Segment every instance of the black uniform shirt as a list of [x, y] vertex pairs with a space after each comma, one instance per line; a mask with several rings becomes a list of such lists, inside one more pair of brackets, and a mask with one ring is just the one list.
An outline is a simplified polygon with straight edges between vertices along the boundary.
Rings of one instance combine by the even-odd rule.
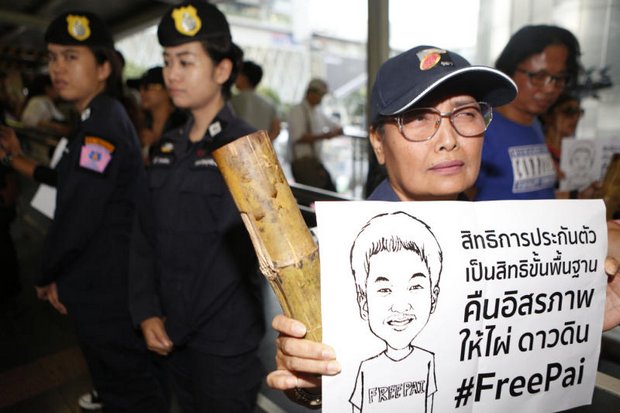
[[188, 139], [193, 120], [189, 120], [186, 125], [163, 136], [152, 156], [148, 170], [149, 191], [140, 209], [141, 223], [134, 233], [130, 279], [130, 307], [135, 324], [152, 316], [165, 317], [166, 331], [176, 346], [191, 341], [208, 353], [224, 355], [249, 351], [257, 346], [263, 332], [262, 304], [260, 298], [260, 277], [257, 272], [257, 260], [250, 240], [231, 195], [211, 155], [213, 150], [255, 130], [238, 118], [225, 106], [211, 123], [205, 136], [201, 141], [193, 143]]
[[100, 94], [94, 98], [84, 112], [57, 167], [58, 174], [57, 197], [55, 215], [47, 236], [43, 258], [43, 270], [36, 285], [46, 285], [56, 280], [62, 299], [93, 304], [114, 301], [127, 307], [127, 278], [129, 245], [137, 188], [145, 185], [145, 175], [136, 132], [120, 102], [105, 94]]

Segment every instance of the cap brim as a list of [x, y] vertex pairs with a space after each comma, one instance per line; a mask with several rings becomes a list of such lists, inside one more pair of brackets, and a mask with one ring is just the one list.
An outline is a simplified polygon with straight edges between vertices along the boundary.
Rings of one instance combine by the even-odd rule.
[[381, 115], [386, 116], [396, 115], [406, 110], [426, 97], [432, 92], [440, 89], [455, 93], [463, 93], [472, 95], [476, 100], [485, 102], [494, 107], [506, 104], [513, 100], [516, 96], [518, 90], [516, 85], [513, 80], [502, 72], [493, 68], [482, 66], [469, 66], [446, 74], [437, 79], [421, 91], [413, 90], [403, 95], [403, 97], [393, 104], [391, 108], [386, 108]]

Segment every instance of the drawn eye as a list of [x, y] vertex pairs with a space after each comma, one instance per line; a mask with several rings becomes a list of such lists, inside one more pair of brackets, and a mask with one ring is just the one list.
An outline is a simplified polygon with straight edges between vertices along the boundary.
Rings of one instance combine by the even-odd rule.
[[386, 287], [384, 288], [382, 288], [378, 289], [378, 292], [382, 294], [387, 294], [391, 293], [391, 289]]
[[419, 284], [415, 284], [417, 285], [413, 285], [409, 287], [409, 289], [410, 291], [415, 290], [420, 290], [424, 288]]

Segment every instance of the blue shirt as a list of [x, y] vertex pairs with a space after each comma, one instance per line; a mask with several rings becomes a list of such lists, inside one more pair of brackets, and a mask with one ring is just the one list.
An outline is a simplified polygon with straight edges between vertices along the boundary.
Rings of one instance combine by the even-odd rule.
[[[392, 187], [389, 182], [388, 179], [384, 179], [375, 189], [367, 199], [367, 200], [374, 201], [374, 200], [383, 201], [400, 202], [400, 200]], [[459, 193], [457, 200], [464, 201], [469, 201], [464, 193]]]
[[379, 184], [367, 199], [368, 200], [377, 200], [398, 202], [400, 200], [386, 178]]
[[540, 124], [537, 119], [529, 126], [518, 124], [504, 117], [499, 112], [494, 112], [492, 121], [485, 135], [482, 154], [482, 162], [479, 176], [476, 183], [477, 191], [475, 200], [547, 199], [555, 199], [554, 187], [556, 179], [556, 174], [551, 156], [545, 144], [544, 137]]

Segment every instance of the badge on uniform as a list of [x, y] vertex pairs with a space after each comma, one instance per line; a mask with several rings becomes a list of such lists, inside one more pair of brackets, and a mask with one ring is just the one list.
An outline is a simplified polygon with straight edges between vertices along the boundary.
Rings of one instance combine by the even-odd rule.
[[172, 11], [172, 18], [174, 19], [175, 25], [176, 30], [180, 33], [187, 36], [193, 36], [200, 31], [202, 24], [201, 20], [198, 15], [196, 8], [191, 5], [186, 6], [188, 7], [183, 7], [177, 8]]
[[116, 147], [108, 141], [98, 137], [88, 136], [84, 140], [84, 144], [81, 149], [79, 166], [83, 168], [99, 173], [103, 173], [112, 158], [112, 154]]
[[91, 34], [90, 23], [88, 17], [79, 15], [74, 15], [70, 14], [66, 17], [67, 23], [67, 31], [71, 36], [77, 40], [83, 41], [89, 38]]
[[222, 131], [222, 127], [219, 121], [214, 121], [208, 128], [208, 130], [211, 137], [214, 137]]
[[175, 150], [174, 143], [170, 141], [164, 141], [155, 147], [155, 151], [150, 160], [150, 164], [154, 166], [169, 166], [173, 164], [176, 158], [175, 154]]
[[212, 157], [210, 150], [209, 151], [204, 143], [196, 149], [194, 154], [195, 158], [191, 169], [213, 168], [217, 168], [217, 165]]

